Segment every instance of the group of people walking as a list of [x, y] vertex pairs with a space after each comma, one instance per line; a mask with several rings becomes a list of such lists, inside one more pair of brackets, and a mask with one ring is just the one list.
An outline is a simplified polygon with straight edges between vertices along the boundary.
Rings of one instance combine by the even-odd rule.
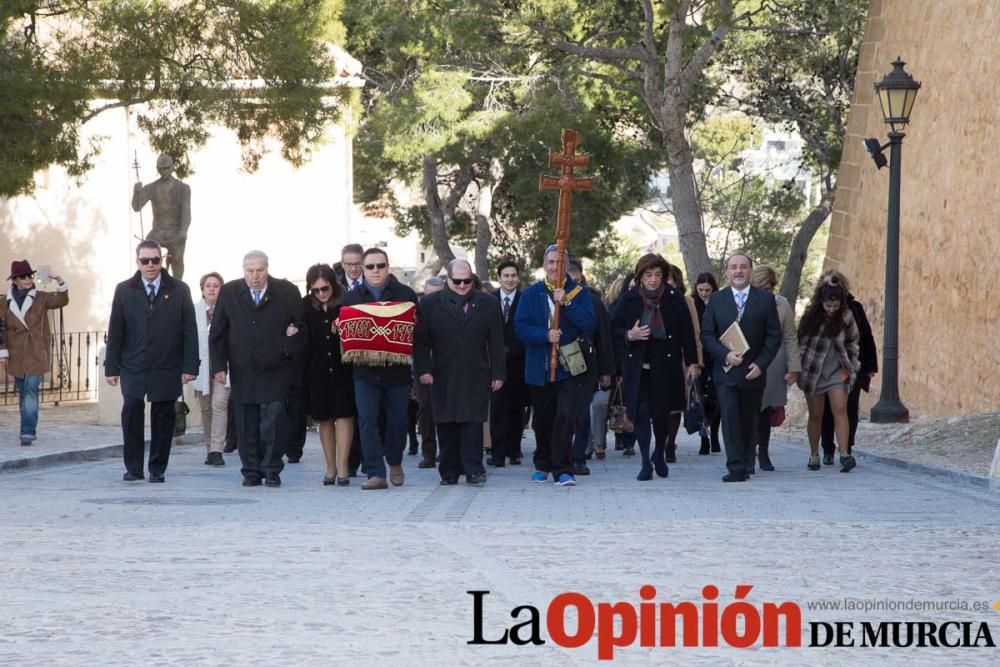
[[[483, 284], [465, 259], [448, 262], [445, 275], [427, 280], [421, 297], [391, 274], [386, 250], [347, 245], [337, 265], [318, 264], [307, 269], [305, 297], [293, 283], [269, 275], [267, 255], [252, 250], [243, 259], [243, 277], [227, 282], [215, 271], [200, 278], [201, 300], [194, 304], [188, 286], [163, 270], [162, 248], [148, 239], [136, 247], [136, 274], [117, 286], [112, 304], [105, 364], [106, 381], [122, 387], [125, 481], [144, 480], [144, 403], [150, 402], [149, 482], [164, 482], [182, 384], [193, 382], [200, 404], [209, 466], [225, 466], [224, 453], [238, 449], [244, 486], [280, 486], [283, 466], [301, 458], [307, 415], [317, 427], [326, 464], [325, 485], [348, 486], [360, 467], [365, 491], [404, 485], [403, 459], [409, 437], [411, 454], [417, 453], [416, 430], [419, 425], [423, 468], [438, 467], [441, 485], [485, 483], [487, 469], [521, 464], [523, 431], [529, 420], [536, 438], [531, 481], [572, 487], [588, 470], [587, 459], [606, 457], [608, 396], [617, 391], [633, 430], [616, 434], [615, 449], [628, 456], [640, 450], [639, 481], [666, 478], [676, 457], [676, 437], [691, 395], [702, 394], [705, 411], [699, 455], [720, 451], [719, 429], [726, 449], [727, 482], [744, 482], [758, 470], [774, 470], [769, 454], [770, 428], [783, 420], [788, 386], [797, 383], [808, 400], [809, 470], [820, 470], [820, 444], [825, 465], [834, 464], [833, 445], [839, 449], [842, 472], [852, 470], [859, 395], [877, 369], [871, 329], [842, 272], [824, 272], [798, 326], [789, 301], [773, 293], [779, 281], [774, 271], [739, 253], [726, 260], [727, 287], [720, 290], [712, 273], [699, 274], [688, 296], [682, 271], [657, 254], [647, 254], [602, 296], [587, 286], [581, 264], [550, 246], [544, 256], [544, 279], [521, 291], [521, 268], [509, 260], [497, 267], [498, 288]], [[44, 309], [64, 306], [69, 296], [61, 279], [56, 293], [36, 292], [26, 260], [12, 267], [12, 288], [0, 306], [0, 331], [6, 329], [0, 364], [9, 360], [22, 400], [22, 445], [36, 437], [38, 380], [45, 371], [30, 355], [19, 325], [35, 337], [45, 336]], [[412, 316], [363, 330], [392, 336], [406, 353], [346, 355], [342, 314], [356, 322], [359, 310], [380, 314], [387, 304], [412, 304]], [[484, 466], [484, 438], [492, 443]], [[43, 314], [33, 328], [31, 312]]]

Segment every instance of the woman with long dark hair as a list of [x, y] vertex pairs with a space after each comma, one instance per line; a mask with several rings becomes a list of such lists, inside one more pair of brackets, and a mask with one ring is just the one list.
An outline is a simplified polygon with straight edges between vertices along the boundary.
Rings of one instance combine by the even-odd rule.
[[308, 413], [317, 425], [326, 463], [326, 473], [323, 485], [349, 486], [348, 457], [351, 449], [356, 411], [351, 367], [341, 363], [340, 338], [334, 324], [339, 315], [343, 291], [333, 269], [328, 264], [317, 264], [308, 269], [306, 279], [308, 293], [304, 310], [308, 336], [305, 384], [308, 398]]
[[798, 327], [798, 339], [801, 352], [801, 372], [798, 382], [806, 397], [809, 415], [808, 430], [810, 453], [808, 469], [820, 470], [819, 444], [825, 403], [828, 399], [833, 414], [837, 444], [840, 452], [841, 472], [848, 472], [856, 466], [855, 458], [848, 452], [849, 428], [847, 413], [847, 400], [859, 368], [859, 330], [847, 301], [847, 292], [836, 276], [831, 276], [818, 285]]
[[[721, 412], [717, 401], [711, 371], [702, 373], [699, 379], [699, 387], [703, 396], [704, 418], [709, 436], [702, 435], [699, 455], [707, 455], [720, 452], [719, 432], [721, 421]], [[712, 294], [719, 290], [718, 282], [713, 274], [709, 272], [702, 272], [697, 276], [692, 289], [692, 295], [698, 318], [699, 326], [704, 316], [705, 309]], [[702, 352], [704, 368], [711, 369], [712, 365], [712, 359], [708, 349], [703, 347]]]
[[637, 479], [644, 481], [651, 480], [654, 470], [659, 477], [668, 477], [665, 443], [658, 441], [651, 455], [651, 423], [656, 423], [660, 432], [666, 433], [668, 416], [674, 411], [684, 411], [686, 403], [686, 378], [697, 378], [699, 373], [693, 323], [683, 294], [666, 283], [670, 265], [658, 254], [646, 254], [639, 260], [635, 273], [636, 285], [622, 296], [613, 316], [612, 329], [618, 369], [622, 376], [625, 406], [635, 425], [635, 433], [642, 459], [642, 466]]

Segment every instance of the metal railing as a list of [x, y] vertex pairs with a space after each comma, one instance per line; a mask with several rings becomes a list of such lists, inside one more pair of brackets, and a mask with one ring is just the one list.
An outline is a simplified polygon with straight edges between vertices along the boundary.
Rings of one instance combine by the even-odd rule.
[[[59, 322], [56, 327], [57, 331], [50, 336], [50, 366], [40, 391], [40, 402], [55, 405], [66, 402], [96, 401], [98, 385], [101, 376], [98, 371], [99, 350], [107, 341], [107, 331], [61, 332], [61, 316]], [[17, 405], [18, 398], [13, 377], [3, 374], [0, 390], [0, 405]]]

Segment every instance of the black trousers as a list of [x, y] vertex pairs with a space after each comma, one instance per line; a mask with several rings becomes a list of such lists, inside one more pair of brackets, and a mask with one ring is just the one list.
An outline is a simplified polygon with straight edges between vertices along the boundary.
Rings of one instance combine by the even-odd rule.
[[552, 474], [557, 478], [563, 474], [571, 474], [572, 467], [571, 456], [572, 440], [580, 412], [587, 409], [592, 395], [594, 379], [589, 372], [578, 376], [547, 384], [543, 387], [531, 386], [532, 401], [534, 410], [533, 424], [537, 443], [533, 461], [536, 470]]
[[491, 417], [490, 424], [492, 448], [491, 456], [494, 461], [503, 462], [505, 457], [514, 458], [522, 458], [521, 443], [524, 425], [524, 409], [520, 402], [512, 400], [506, 386], [500, 390], [491, 394]]
[[302, 387], [292, 386], [286, 403], [287, 416], [286, 443], [285, 451], [289, 460], [299, 460], [303, 454], [304, 446], [306, 440], [307, 422], [306, 396]]
[[246, 479], [259, 479], [268, 475], [280, 473], [284, 466], [283, 459], [286, 435], [288, 427], [285, 400], [260, 404], [236, 403], [236, 416], [238, 448], [242, 466], [241, 472]]
[[[121, 417], [124, 444], [123, 451], [124, 464], [127, 472], [137, 476], [143, 476], [145, 448], [144, 428], [145, 424], [145, 400], [126, 396], [123, 401]], [[176, 401], [151, 401], [151, 431], [148, 466], [150, 475], [163, 475], [168, 464], [176, 417]]]
[[[847, 413], [849, 424], [848, 453], [852, 452], [859, 421], [859, 407], [861, 388], [857, 382], [848, 395], [847, 406]], [[832, 455], [836, 450], [834, 420], [829, 400], [827, 396], [825, 403], [821, 434], [821, 444], [825, 454]]]
[[721, 412], [721, 425], [727, 458], [727, 469], [731, 474], [747, 474], [753, 465], [754, 447], [758, 433], [758, 427], [763, 390], [751, 391], [742, 390], [737, 387], [716, 384], [715, 389]]
[[416, 397], [418, 408], [417, 414], [418, 428], [421, 440], [421, 453], [424, 460], [433, 461], [437, 458], [438, 442], [438, 435], [433, 412], [430, 386], [417, 383], [416, 388]]
[[485, 473], [483, 462], [483, 422], [449, 422], [437, 424], [437, 433], [441, 456], [439, 472], [442, 479], [455, 479], [463, 474], [467, 477]]

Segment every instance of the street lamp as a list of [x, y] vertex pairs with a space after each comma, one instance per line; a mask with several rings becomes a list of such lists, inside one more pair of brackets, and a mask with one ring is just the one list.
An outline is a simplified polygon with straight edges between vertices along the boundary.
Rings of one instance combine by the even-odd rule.
[[[870, 420], [875, 423], [903, 423], [909, 420], [909, 411], [900, 401], [898, 384], [899, 264], [899, 234], [901, 145], [917, 91], [922, 86], [903, 70], [904, 62], [898, 57], [893, 63], [893, 70], [875, 85], [885, 123], [892, 129], [888, 134], [890, 154], [889, 163], [890, 172], [884, 306], [884, 328], [881, 397], [870, 413]], [[886, 163], [882, 151], [887, 146], [880, 146], [877, 139], [865, 139], [866, 148], [880, 169]]]

